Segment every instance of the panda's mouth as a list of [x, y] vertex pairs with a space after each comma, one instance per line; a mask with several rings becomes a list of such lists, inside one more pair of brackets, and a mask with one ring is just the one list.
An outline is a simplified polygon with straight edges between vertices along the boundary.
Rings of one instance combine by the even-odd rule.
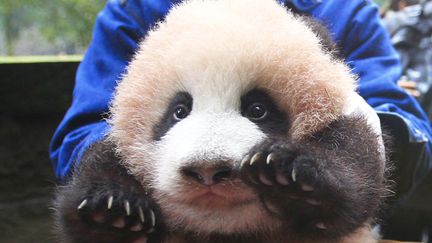
[[239, 201], [244, 200], [249, 198], [252, 196], [245, 194], [247, 193], [243, 193], [239, 195], [238, 193], [234, 193], [230, 190], [224, 187], [214, 186], [210, 187], [204, 188], [192, 194], [194, 194], [191, 199], [196, 200], [204, 200], [208, 199], [221, 200], [237, 200], [235, 201], [241, 200]]
[[244, 186], [240, 185], [235, 185], [235, 182], [227, 182], [209, 186], [198, 185], [192, 186], [187, 186], [187, 191], [184, 195], [183, 202], [193, 207], [202, 207], [216, 209], [230, 208], [247, 205], [248, 204], [257, 202], [257, 197], [251, 190]]
[[211, 233], [220, 232], [224, 234], [254, 230], [259, 228], [263, 225], [268, 226], [272, 228], [275, 222], [263, 208], [258, 196], [248, 186], [235, 180], [230, 182], [225, 186], [221, 183], [217, 185], [209, 187], [202, 186], [182, 185], [175, 194], [170, 194], [158, 195], [158, 199], [164, 215], [169, 223], [168, 227], [172, 229], [196, 232]]

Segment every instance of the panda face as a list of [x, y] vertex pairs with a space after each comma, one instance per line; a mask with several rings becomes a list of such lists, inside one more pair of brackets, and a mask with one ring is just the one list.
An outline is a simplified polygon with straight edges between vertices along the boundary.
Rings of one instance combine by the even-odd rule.
[[118, 147], [118, 151], [124, 159], [123, 163], [132, 175], [153, 192], [171, 228], [209, 233], [214, 232], [235, 232], [271, 230], [278, 223], [264, 211], [256, 195], [239, 180], [236, 170], [243, 156], [254, 146], [272, 136], [280, 136], [286, 139], [299, 140], [307, 138], [341, 116], [348, 98], [354, 93], [355, 80], [344, 63], [335, 59], [323, 50], [319, 39], [303, 20], [288, 12], [274, 0], [225, 0], [211, 1], [191, 0], [174, 7], [162, 23], [148, 33], [118, 86], [111, 109], [112, 115], [110, 137]]
[[[217, 92], [211, 96], [203, 96], [201, 91], [190, 93], [183, 91], [177, 92], [171, 99], [161, 120], [153, 129], [154, 151], [159, 156], [154, 156], [154, 163], [158, 165], [154, 177], [153, 188], [161, 206], [166, 213], [168, 218], [176, 218], [168, 222], [175, 222], [179, 225], [190, 225], [191, 229], [203, 231], [214, 231], [218, 229], [222, 232], [253, 230], [263, 224], [267, 217], [263, 215], [263, 210], [257, 197], [240, 179], [238, 173], [238, 167], [242, 158], [254, 146], [271, 136], [282, 136], [286, 133], [289, 126], [287, 115], [280, 110], [272, 99], [264, 90], [256, 89], [245, 91], [234, 88], [230, 90], [239, 90], [234, 99], [231, 93], [229, 96]], [[248, 213], [249, 217], [239, 217], [239, 212]], [[204, 219], [207, 224], [200, 224]]]

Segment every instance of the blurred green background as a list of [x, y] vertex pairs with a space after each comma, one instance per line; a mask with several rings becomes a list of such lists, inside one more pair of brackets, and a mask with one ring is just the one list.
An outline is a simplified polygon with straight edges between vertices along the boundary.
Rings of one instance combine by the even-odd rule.
[[91, 32], [96, 14], [103, 8], [106, 0], [0, 0], [0, 55], [50, 55], [83, 53], [91, 38]]

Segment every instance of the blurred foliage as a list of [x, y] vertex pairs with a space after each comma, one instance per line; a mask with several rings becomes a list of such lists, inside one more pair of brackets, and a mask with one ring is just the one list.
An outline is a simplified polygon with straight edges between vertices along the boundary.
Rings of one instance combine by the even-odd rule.
[[14, 42], [19, 36], [21, 31], [30, 27], [36, 27], [44, 36], [48, 41], [53, 42], [60, 41], [66, 43], [66, 49], [73, 49], [78, 46], [86, 46], [91, 38], [91, 34], [94, 21], [97, 14], [104, 6], [106, 0], [13, 0], [0, 0], [0, 27], [4, 35], [6, 50], [7, 55], [12, 55], [14, 51]]
[[[45, 27], [40, 28], [47, 38], [52, 41], [58, 38], [62, 38], [66, 41], [74, 43], [83, 46], [87, 45], [91, 38], [94, 20], [97, 14], [103, 7], [106, 1], [107, 0], [58, 0], [49, 2], [51, 3], [46, 5], [48, 14], [44, 15], [43, 22]], [[63, 34], [62, 36], [58, 36], [59, 29]], [[53, 19], [55, 20], [53, 24]]]
[[[45, 39], [51, 43], [63, 43], [65, 54], [73, 54], [78, 47], [86, 47], [91, 38], [92, 29], [96, 15], [104, 6], [106, 0], [0, 0], [0, 30], [3, 34], [5, 51], [7, 55], [14, 55], [14, 46], [22, 31], [29, 28], [35, 28], [42, 34]], [[387, 4], [390, 0], [374, 0], [382, 6]]]

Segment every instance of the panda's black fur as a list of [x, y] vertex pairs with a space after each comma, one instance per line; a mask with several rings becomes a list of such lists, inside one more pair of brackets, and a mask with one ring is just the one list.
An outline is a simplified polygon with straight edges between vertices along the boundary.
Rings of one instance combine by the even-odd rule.
[[[115, 152], [117, 146], [107, 139], [91, 146], [72, 170], [71, 175], [58, 188], [54, 204], [56, 223], [56, 234], [60, 242], [133, 242], [138, 239], [142, 242], [199, 242], [217, 243], [242, 242], [335, 242], [355, 231], [362, 226], [371, 223], [386, 192], [385, 169], [381, 163], [377, 163], [381, 157], [377, 136], [367, 124], [366, 118], [361, 116], [348, 117], [344, 116], [333, 122], [324, 129], [299, 142], [294, 142], [285, 137], [292, 121], [289, 115], [280, 110], [270, 96], [264, 90], [254, 89], [241, 97], [241, 111], [245, 111], [249, 104], [259, 100], [267, 105], [270, 118], [263, 122], [251, 120], [270, 138], [254, 147], [249, 154], [249, 158], [258, 153], [262, 155], [251, 165], [232, 169], [233, 175], [239, 177], [259, 195], [262, 204], [268, 213], [282, 222], [282, 230], [269, 235], [262, 232], [226, 234], [216, 233], [208, 235], [199, 234], [195, 232], [171, 231], [166, 227], [159, 207], [152, 197], [151, 188], [146, 188], [130, 174], [121, 162], [123, 158]], [[177, 121], [172, 118], [173, 109], [179, 103], [185, 104], [193, 111], [193, 97], [186, 92], [180, 92], [173, 97], [162, 118], [153, 128], [153, 140], [157, 141], [166, 134]], [[309, 19], [307, 23], [321, 37], [326, 51], [338, 55], [335, 45], [330, 40], [330, 36], [323, 26]], [[289, 185], [284, 186], [277, 182], [275, 173], [281, 174]], [[270, 181], [272, 185], [267, 185], [260, 182], [259, 174], [264, 174]], [[275, 155], [271, 167], [265, 164], [269, 152]], [[113, 227], [113, 221], [123, 217], [125, 225]], [[312, 187], [306, 190], [300, 188], [300, 183]], [[107, 209], [111, 195], [114, 196], [110, 209]], [[130, 215], [127, 215], [126, 202], [128, 203]], [[140, 207], [144, 215], [140, 215]], [[172, 241], [166, 238], [178, 239]]]
[[[142, 207], [145, 218], [150, 219], [150, 214], [149, 210], [153, 210], [157, 218], [157, 228], [162, 223], [158, 213], [159, 211], [157, 207], [148, 196], [148, 192], [132, 177], [120, 163], [120, 158], [116, 154], [114, 144], [108, 141], [102, 141], [96, 143], [89, 148], [79, 163], [73, 169], [71, 176], [64, 182], [58, 188], [54, 205], [56, 222], [55, 231], [58, 242], [128, 242], [142, 234], [142, 231], [138, 232], [114, 228], [109, 224], [119, 216], [122, 217], [126, 216], [124, 205], [124, 200], [130, 201], [131, 214], [126, 223], [129, 228], [139, 221], [138, 207]], [[103, 212], [107, 209], [108, 198], [114, 195], [111, 209], [107, 211], [106, 216], [107, 224], [99, 224], [92, 219], [92, 215], [97, 212]], [[151, 222], [148, 220], [143, 223], [143, 230], [146, 231], [152, 228]], [[77, 207], [85, 200], [87, 200], [82, 209], [78, 211]], [[154, 234], [157, 239], [158, 233]]]

